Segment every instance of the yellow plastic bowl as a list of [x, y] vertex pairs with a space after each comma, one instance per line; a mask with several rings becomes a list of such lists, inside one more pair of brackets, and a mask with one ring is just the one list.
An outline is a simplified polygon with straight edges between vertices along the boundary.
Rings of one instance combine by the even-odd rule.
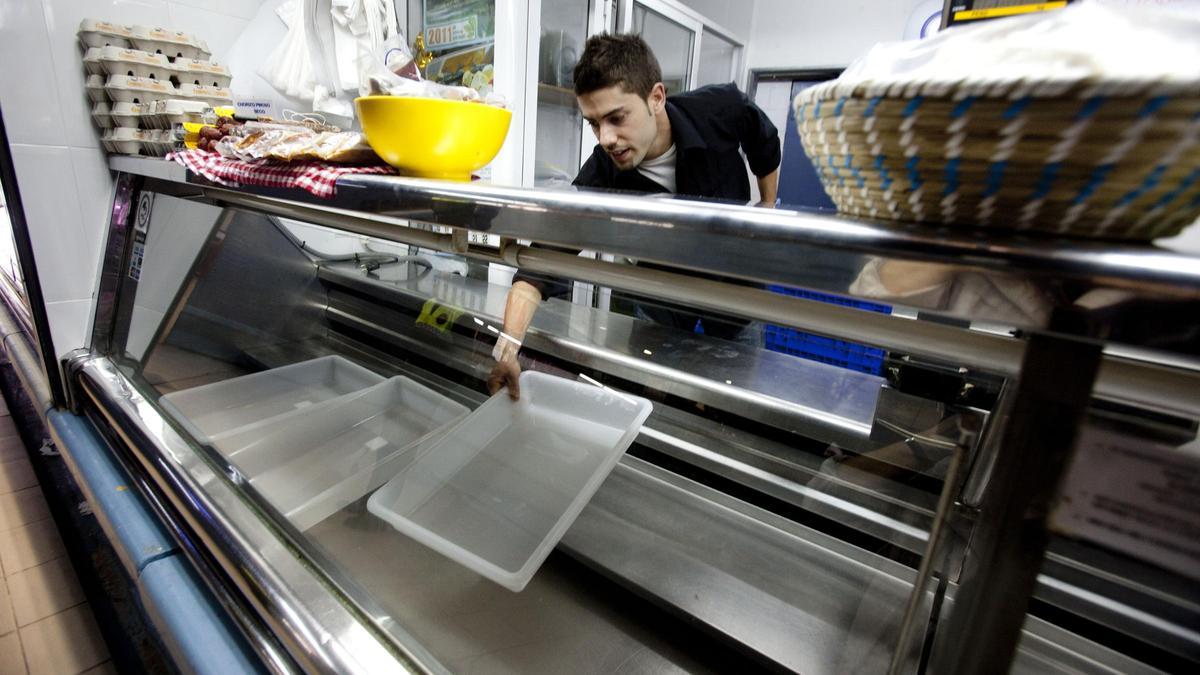
[[460, 180], [470, 180], [471, 174], [489, 163], [499, 151], [507, 135], [512, 116], [510, 111], [482, 103], [422, 98], [387, 96], [367, 96], [355, 99], [355, 105], [367, 142], [382, 159], [405, 174], [420, 177]]

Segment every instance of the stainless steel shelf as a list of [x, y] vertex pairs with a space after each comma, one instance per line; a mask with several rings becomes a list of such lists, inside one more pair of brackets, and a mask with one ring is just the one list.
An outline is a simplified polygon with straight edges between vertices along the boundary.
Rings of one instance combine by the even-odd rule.
[[[865, 262], [933, 264], [949, 290], [939, 295], [868, 293], [858, 299], [888, 302], [967, 321], [1064, 334], [1200, 357], [1200, 337], [1193, 332], [1190, 318], [1200, 311], [1200, 257], [1136, 243], [1063, 239], [990, 230], [877, 223], [813, 211], [755, 208], [735, 204], [569, 189], [519, 188], [480, 183], [461, 183], [388, 176], [347, 176], [339, 180], [336, 198], [321, 201], [303, 192], [215, 186], [173, 164], [158, 159], [117, 157], [109, 161], [112, 168], [161, 181], [207, 187], [204, 196], [217, 202], [240, 194], [239, 205], [268, 198], [276, 205], [316, 209], [341, 218], [368, 218], [378, 237], [413, 220], [546, 244], [599, 251], [680, 268], [854, 297], [849, 284], [863, 274]], [[993, 290], [998, 297], [1011, 290], [1019, 296], [1010, 302], [963, 302], [954, 292], [954, 284]]]

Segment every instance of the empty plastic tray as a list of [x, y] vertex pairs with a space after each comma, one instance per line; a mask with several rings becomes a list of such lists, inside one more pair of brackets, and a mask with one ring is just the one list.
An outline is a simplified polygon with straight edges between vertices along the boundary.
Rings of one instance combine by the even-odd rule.
[[406, 453], [416, 442], [467, 414], [468, 408], [405, 377], [395, 377], [362, 392], [334, 399], [272, 420], [213, 437], [212, 444], [233, 463], [258, 491], [301, 531], [312, 526], [386, 482], [405, 466], [412, 453]]
[[504, 391], [495, 395], [448, 432], [416, 449], [416, 457], [368, 500], [368, 510], [402, 532], [512, 591], [522, 590], [636, 436], [652, 407], [646, 400], [536, 372], [521, 374], [521, 401], [513, 402]]
[[198, 440], [205, 443], [214, 435], [268, 419], [304, 407], [374, 386], [382, 381], [382, 377], [341, 357], [332, 355], [164, 395], [160, 400], [162, 406]]

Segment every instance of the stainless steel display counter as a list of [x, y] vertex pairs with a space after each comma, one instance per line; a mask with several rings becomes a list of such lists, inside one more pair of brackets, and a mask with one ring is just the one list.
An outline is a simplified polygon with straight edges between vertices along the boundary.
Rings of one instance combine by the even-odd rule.
[[[873, 224], [830, 215], [658, 198], [447, 183], [390, 177], [345, 177], [329, 202], [284, 192], [215, 186], [163, 160], [113, 158], [118, 177], [91, 348], [67, 363], [72, 403], [101, 424], [189, 545], [184, 547], [237, 606], [231, 613], [274, 669], [336, 672], [654, 672], [776, 668], [805, 672], [975, 672], [1008, 663], [1021, 672], [1171, 670], [1200, 660], [1200, 588], [1161, 560], [1046, 523], [1083, 431], [1100, 429], [1193, 453], [1200, 408], [1200, 259], [1158, 248]], [[159, 402], [162, 395], [318, 357], [335, 354], [384, 377], [403, 375], [470, 409], [481, 404], [505, 297], [502, 266], [575, 280], [578, 302], [553, 297], [542, 304], [523, 349], [523, 367], [592, 380], [652, 399], [655, 407], [637, 440], [524, 591], [514, 594], [411, 540], [369, 513], [363, 493], [311, 527], [299, 528], [217, 446], [189, 433]], [[865, 372], [783, 353], [761, 339], [732, 342], [639, 319], [637, 305], [685, 306], [698, 315], [802, 331], [880, 350], [881, 367]], [[888, 279], [921, 276], [923, 288], [894, 290]], [[865, 302], [889, 304], [890, 314], [855, 308]], [[806, 289], [800, 297], [771, 291], [767, 285]]]

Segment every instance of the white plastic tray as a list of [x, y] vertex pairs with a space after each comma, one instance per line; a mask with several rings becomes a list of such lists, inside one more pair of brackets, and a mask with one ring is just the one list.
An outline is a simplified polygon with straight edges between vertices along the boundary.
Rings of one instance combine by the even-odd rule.
[[647, 400], [536, 372], [521, 374], [521, 400], [515, 403], [502, 390], [448, 432], [416, 449], [414, 459], [368, 500], [368, 509], [403, 533], [514, 592], [523, 589], [636, 436], [652, 407]]
[[212, 444], [235, 465], [257, 490], [301, 530], [306, 530], [381, 485], [401, 470], [412, 457], [407, 451], [421, 439], [468, 414], [467, 407], [405, 377], [394, 377], [366, 390], [321, 403], [314, 407], [213, 437]]
[[215, 435], [262, 421], [344, 395], [374, 386], [384, 378], [339, 356], [333, 355], [164, 395], [160, 400], [161, 405], [198, 440], [205, 442]]

